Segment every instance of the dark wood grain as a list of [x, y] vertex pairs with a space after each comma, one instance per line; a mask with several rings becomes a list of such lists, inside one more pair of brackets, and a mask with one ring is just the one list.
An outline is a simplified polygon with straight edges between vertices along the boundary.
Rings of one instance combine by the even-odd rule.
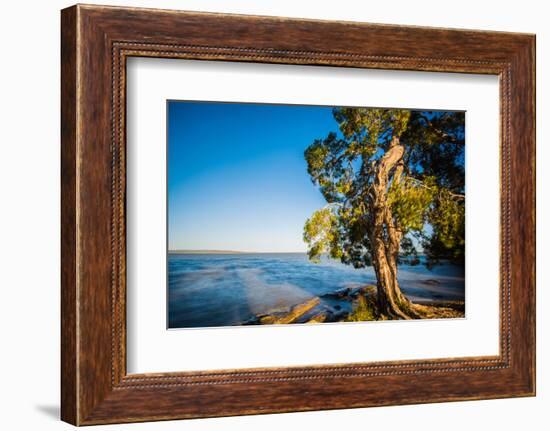
[[77, 210], [76, 201], [76, 107], [77, 103], [76, 92], [77, 83], [76, 64], [77, 60], [76, 43], [76, 8], [67, 9], [62, 15], [61, 26], [61, 254], [62, 258], [61, 275], [62, 288], [61, 293], [61, 365], [61, 417], [66, 421], [72, 423], [78, 423], [77, 407], [78, 403], [77, 388], [77, 343], [76, 254], [76, 214]]
[[[62, 419], [76, 425], [199, 417], [328, 409], [533, 395], [535, 391], [535, 188], [534, 97], [535, 40], [534, 35], [321, 21], [92, 6], [75, 6], [62, 12]], [[501, 260], [500, 355], [493, 357], [448, 358], [417, 361], [352, 364], [302, 367], [126, 375], [125, 324], [126, 271], [125, 246], [125, 140], [126, 58], [139, 56], [211, 60], [493, 74], [501, 78]]]

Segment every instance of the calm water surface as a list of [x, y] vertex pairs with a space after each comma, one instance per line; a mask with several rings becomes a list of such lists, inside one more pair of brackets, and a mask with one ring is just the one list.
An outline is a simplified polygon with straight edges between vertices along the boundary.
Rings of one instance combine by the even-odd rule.
[[[373, 268], [357, 269], [329, 259], [324, 259], [318, 264], [311, 263], [303, 253], [281, 253], [263, 254], [168, 254], [168, 315], [170, 328], [204, 327], [238, 325], [255, 315], [290, 306], [341, 288], [375, 283]], [[411, 266], [403, 265], [399, 267], [399, 280], [404, 294], [413, 300], [464, 300], [464, 268], [447, 264], [429, 270], [423, 265]]]

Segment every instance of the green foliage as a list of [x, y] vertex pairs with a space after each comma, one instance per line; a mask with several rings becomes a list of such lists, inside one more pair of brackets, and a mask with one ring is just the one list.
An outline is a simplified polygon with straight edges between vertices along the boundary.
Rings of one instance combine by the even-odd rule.
[[311, 218], [307, 220], [305, 224], [303, 237], [304, 241], [310, 245], [308, 252], [309, 258], [315, 262], [319, 262], [322, 254], [327, 252], [334, 258], [341, 258], [341, 249], [338, 247], [339, 241], [338, 231], [336, 227], [337, 223], [336, 217], [328, 208], [315, 211]]
[[339, 108], [334, 110], [334, 117], [338, 124], [341, 132], [347, 141], [355, 144], [355, 150], [363, 156], [370, 157], [376, 152], [378, 146], [382, 143], [387, 144], [391, 138], [387, 133], [390, 128], [392, 132], [392, 136], [400, 136], [406, 129], [410, 117], [411, 111], [407, 110], [389, 109], [359, 108]]
[[[390, 226], [400, 234], [402, 255], [409, 257], [411, 263], [418, 263], [418, 254], [413, 237], [419, 238], [431, 265], [442, 258], [460, 261], [464, 254], [464, 113], [426, 112], [392, 109], [340, 108], [332, 111], [339, 130], [313, 142], [304, 153], [309, 175], [313, 183], [318, 187], [329, 205], [314, 213], [304, 226], [304, 240], [309, 246], [309, 257], [317, 262], [321, 254], [326, 253], [358, 268], [372, 264], [372, 236], [375, 231], [389, 237]], [[395, 145], [403, 146], [403, 154], [388, 174], [383, 200], [374, 197], [382, 159]], [[382, 210], [389, 211], [391, 221], [376, 216]], [[383, 223], [382, 230], [377, 229], [376, 223]]]
[[406, 162], [411, 170], [411, 175], [417, 178], [430, 177], [434, 179], [438, 186], [457, 193], [462, 193], [464, 188], [464, 127], [465, 117], [463, 112], [445, 113], [428, 113], [412, 111], [409, 126], [401, 137], [401, 141], [407, 148]]
[[433, 228], [433, 234], [425, 239], [423, 245], [429, 259], [429, 267], [443, 259], [447, 259], [459, 263], [464, 263], [465, 235], [465, 209], [464, 200], [452, 195], [449, 191], [443, 190], [435, 201], [432, 209], [429, 214], [428, 219]]
[[428, 178], [420, 185], [410, 179], [405, 179], [398, 183], [393, 182], [389, 188], [387, 201], [398, 224], [403, 231], [422, 231], [424, 226], [428, 209], [434, 198], [436, 188], [433, 184], [432, 180]]
[[304, 154], [308, 167], [308, 172], [314, 182], [319, 185], [322, 193], [325, 198], [329, 203], [337, 201], [342, 193], [344, 183], [348, 181], [350, 173], [346, 171], [344, 156], [337, 156], [345, 150], [347, 145], [345, 141], [337, 138], [335, 133], [330, 133], [325, 140], [316, 140], [311, 146], [307, 148]]
[[377, 320], [376, 307], [373, 299], [364, 295], [360, 295], [357, 300], [354, 304], [352, 312], [347, 316], [346, 321], [351, 322], [357, 322]]

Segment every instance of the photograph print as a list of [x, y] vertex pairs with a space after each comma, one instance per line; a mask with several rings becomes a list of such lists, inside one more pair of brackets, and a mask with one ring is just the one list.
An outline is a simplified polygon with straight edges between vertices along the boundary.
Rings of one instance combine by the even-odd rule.
[[392, 320], [465, 318], [465, 112], [387, 108], [208, 102], [168, 100], [167, 105], [167, 171], [167, 325], [169, 329], [253, 325], [339, 323]]

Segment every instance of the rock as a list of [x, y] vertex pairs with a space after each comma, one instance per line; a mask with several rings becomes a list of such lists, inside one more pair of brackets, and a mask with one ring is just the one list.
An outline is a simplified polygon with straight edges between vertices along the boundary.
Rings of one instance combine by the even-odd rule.
[[333, 292], [329, 292], [322, 295], [322, 297], [335, 298], [344, 298], [349, 296], [351, 291], [352, 291], [352, 288], [342, 288]]
[[345, 320], [349, 313], [348, 312], [344, 310], [334, 314], [334, 318], [336, 322], [340, 322]]
[[259, 317], [258, 322], [260, 324], [271, 324], [275, 323], [276, 316], [272, 315], [266, 315]]
[[294, 306], [287, 312], [278, 313], [265, 315], [259, 317], [259, 324], [286, 324], [293, 323], [302, 316], [309, 311], [320, 304], [320, 297], [315, 297], [303, 303]]
[[321, 297], [339, 301], [330, 301], [331, 306], [323, 305], [319, 307], [321, 301], [319, 296], [285, 310], [273, 310], [266, 314], [261, 314], [254, 316], [242, 324], [246, 325], [269, 324], [306, 323], [335, 322], [344, 321], [350, 312], [343, 309], [348, 307], [333, 302], [343, 301], [351, 303], [362, 295], [368, 296], [376, 294], [376, 287], [371, 285], [361, 285], [363, 286], [345, 287], [332, 292], [324, 293]]
[[349, 313], [344, 310], [343, 310], [336, 312], [332, 311], [327, 313], [326, 317], [324, 322], [331, 323], [340, 322], [345, 321], [345, 320]]
[[319, 313], [310, 318], [306, 323], [310, 324], [311, 323], [320, 323], [325, 322], [326, 318], [327, 318], [327, 314], [323, 312]]
[[376, 293], [375, 292], [375, 287], [370, 285], [366, 285], [368, 286], [361, 286], [353, 289], [349, 296], [354, 299], [361, 295], [372, 294]]
[[445, 301], [439, 301], [428, 300], [417, 302], [417, 307], [420, 307], [424, 311], [423, 319], [440, 318], [465, 318], [465, 305], [464, 301], [453, 300]]
[[441, 282], [435, 279], [425, 279], [427, 280], [422, 280], [421, 283], [428, 285], [439, 285], [440, 283]]
[[357, 287], [347, 287], [339, 289], [333, 292], [325, 293], [322, 297], [338, 299], [353, 299], [357, 298], [360, 294], [370, 294], [375, 293], [375, 286], [369, 285], [365, 285]]

